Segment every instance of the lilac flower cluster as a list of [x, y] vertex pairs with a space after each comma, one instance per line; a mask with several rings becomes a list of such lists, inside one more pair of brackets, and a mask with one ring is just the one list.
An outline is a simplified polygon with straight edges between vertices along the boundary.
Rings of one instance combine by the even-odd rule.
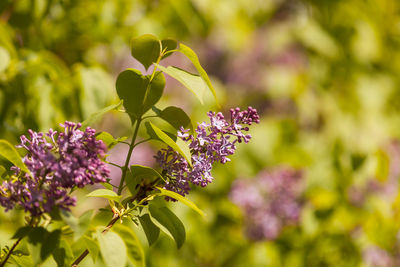
[[363, 255], [363, 261], [368, 265], [366, 266], [379, 267], [390, 267], [399, 266], [399, 259], [393, 256], [387, 251], [377, 246], [372, 245], [374, 246], [370, 246], [363, 250], [362, 257]]
[[285, 225], [297, 224], [301, 210], [301, 203], [299, 199], [302, 192], [301, 182], [302, 172], [288, 168], [283, 168], [268, 172], [265, 171], [258, 175], [255, 179], [237, 180], [233, 185], [230, 195], [230, 199], [243, 210], [246, 220], [246, 233], [248, 237], [254, 240], [260, 240], [264, 239], [271, 240], [276, 239]]
[[81, 188], [88, 184], [104, 182], [109, 175], [109, 171], [106, 164], [101, 160], [105, 157], [106, 147], [102, 141], [96, 140], [95, 134], [95, 130], [87, 127], [85, 131], [79, 130], [81, 123], [76, 124], [68, 121], [60, 125], [64, 128], [64, 132], [59, 133], [51, 129], [46, 134], [29, 130], [30, 139], [25, 136], [21, 136], [21, 143], [18, 147], [25, 148], [27, 153], [23, 160], [30, 172], [30, 174], [23, 172], [17, 167], [12, 167], [14, 173], [9, 180], [0, 185], [0, 204], [8, 210], [13, 208], [15, 205], [19, 205], [34, 216], [51, 211], [53, 207], [57, 206], [60, 208], [68, 210], [70, 206], [74, 205], [76, 200], [72, 197], [68, 195], [68, 190], [74, 187]]
[[238, 108], [230, 109], [231, 117], [230, 122], [226, 121], [222, 113], [208, 112], [210, 123], [203, 122], [199, 124], [195, 131], [196, 135], [189, 134], [189, 130], [181, 129], [178, 133], [178, 137], [187, 142], [191, 152], [192, 167], [190, 167], [187, 161], [178, 153], [170, 147], [160, 150], [155, 157], [157, 161], [163, 169], [163, 174], [168, 178], [164, 188], [174, 191], [184, 196], [190, 189], [190, 183], [204, 187], [213, 180], [211, 172], [212, 167], [215, 162], [219, 162], [223, 164], [230, 161], [229, 156], [235, 153], [237, 143], [243, 142], [248, 143], [252, 136], [246, 133], [250, 128], [244, 125], [250, 125], [254, 123], [259, 123], [259, 116], [255, 108], [249, 107], [243, 111]]

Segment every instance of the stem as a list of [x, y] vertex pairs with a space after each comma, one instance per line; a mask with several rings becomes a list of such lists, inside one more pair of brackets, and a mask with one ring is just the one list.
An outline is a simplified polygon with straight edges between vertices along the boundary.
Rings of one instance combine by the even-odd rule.
[[128, 167], [134, 146], [138, 133], [139, 127], [142, 119], [140, 117], [136, 122], [136, 126], [134, 132], [134, 133], [130, 146], [127, 157], [125, 163], [125, 164], [122, 170], [122, 174], [120, 182], [118, 189], [118, 195], [121, 195], [123, 188], [123, 186], [128, 168]]
[[[110, 221], [104, 229], [103, 228], [102, 234], [106, 234], [120, 218], [121, 217], [117, 214], [114, 214], [115, 217]], [[86, 249], [71, 265], [71, 267], [76, 267], [89, 253], [88, 249]], [[132, 198], [130, 201], [131, 202], [135, 201], [135, 200], [140, 194], [140, 189]], [[0, 266], [0, 267], [4, 267], [2, 266]]]
[[138, 146], [138, 145], [149, 141], [153, 139], [149, 138], [147, 139], [145, 139], [141, 141], [136, 143], [135, 145], [134, 143], [134, 147]]
[[6, 263], [14, 250], [23, 238], [24, 237], [20, 237], [13, 245], [12, 247], [7, 254], [5, 259], [4, 260], [0, 265], [0, 267], [6, 266], [5, 265]]
[[[12, 247], [7, 254], [5, 259], [4, 260], [0, 265], [0, 267], [6, 266], [5, 265], [7, 262], [12, 253], [17, 246], [23, 238], [25, 236], [23, 236], [21, 237], [14, 243]], [[30, 222], [29, 220], [28, 226], [32, 226], [34, 223], [35, 217], [31, 217]]]
[[110, 162], [106, 162], [111, 165], [119, 168], [122, 169], [123, 167], [117, 164]]
[[[141, 121], [143, 120], [142, 116], [141, 116], [137, 119], [136, 124], [136, 128], [135, 128], [133, 137], [130, 146], [123, 170], [120, 183], [118, 190], [118, 195], [121, 195], [128, 167], [132, 152], [135, 146], [135, 143]], [[157, 66], [155, 66], [153, 70], [148, 84], [146, 89], [145, 94], [143, 101], [143, 103], [145, 103], [147, 98], [148, 92], [151, 86], [151, 83], [154, 78], [156, 72]], [[157, 65], [160, 61], [165, 51], [163, 51], [159, 56], [156, 62]]]
[[[133, 150], [135, 146], [142, 143], [147, 141], [151, 139], [142, 140], [136, 144], [135, 143], [140, 125], [143, 119], [148, 118], [146, 117], [142, 118], [141, 115], [137, 120], [134, 132], [131, 143], [128, 145], [130, 146], [125, 163], [124, 167], [122, 167], [122, 174], [120, 182], [118, 189], [118, 195], [121, 195], [124, 185], [125, 178], [127, 173], [128, 167]], [[113, 215], [115, 216], [108, 224], [102, 232], [104, 234], [108, 232], [112, 228], [115, 223], [121, 217], [118, 215]], [[89, 253], [88, 248], [72, 263], [71, 267], [76, 267]], [[143, 103], [145, 103], [151, 83], [154, 77], [156, 72], [157, 66], [155, 66], [152, 73], [148, 84], [146, 90], [144, 98]], [[130, 200], [132, 203], [140, 194], [140, 189]], [[156, 62], [157, 65], [166, 51], [164, 50], [159, 56]]]
[[156, 117], [158, 117], [158, 115], [148, 115], [150, 116], [146, 116], [142, 118], [143, 120], [146, 119]]

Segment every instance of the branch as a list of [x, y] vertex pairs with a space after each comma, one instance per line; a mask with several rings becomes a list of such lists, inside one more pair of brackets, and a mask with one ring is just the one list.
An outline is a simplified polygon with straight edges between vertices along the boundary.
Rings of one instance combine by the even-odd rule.
[[4, 267], [9, 258], [14, 250], [23, 238], [24, 237], [20, 237], [13, 245], [11, 249], [8, 252], [5, 259], [4, 260], [0, 265], [0, 267]]
[[[107, 225], [104, 229], [103, 228], [102, 234], [106, 234], [120, 218], [120, 217], [118, 214], [114, 213], [114, 217], [113, 218]], [[78, 265], [89, 253], [88, 249], [86, 249], [71, 265], [71, 267], [77, 267]], [[130, 202], [133, 202], [140, 194], [141, 189], [131, 198]], [[2, 266], [0, 266], [0, 267], [4, 267]]]

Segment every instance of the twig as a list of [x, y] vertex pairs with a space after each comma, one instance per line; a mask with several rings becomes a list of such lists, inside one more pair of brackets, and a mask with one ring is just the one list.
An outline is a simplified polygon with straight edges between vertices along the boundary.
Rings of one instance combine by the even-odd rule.
[[12, 253], [17, 246], [23, 238], [23, 236], [21, 237], [14, 243], [12, 247], [7, 254], [5, 259], [4, 260], [0, 265], [0, 267], [4, 267]]

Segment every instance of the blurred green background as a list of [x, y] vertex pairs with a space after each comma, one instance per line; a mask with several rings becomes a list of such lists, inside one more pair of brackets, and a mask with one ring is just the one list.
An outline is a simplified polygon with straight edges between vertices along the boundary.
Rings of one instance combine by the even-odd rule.
[[[92, 113], [116, 101], [115, 80], [118, 73], [128, 67], [142, 68], [130, 55], [129, 42], [132, 37], [147, 33], [163, 38], [171, 37], [190, 46], [198, 54], [202, 64], [212, 79], [224, 112], [235, 105], [245, 109], [249, 104], [258, 109], [262, 122], [251, 129], [252, 139], [248, 145], [241, 145], [230, 163], [214, 168], [215, 181], [206, 188], [195, 190], [188, 197], [207, 213], [205, 220], [179, 204], [170, 204], [187, 227], [187, 242], [179, 251], [166, 235], [149, 249], [140, 228], [136, 229], [145, 246], [147, 266], [400, 266], [400, 198], [397, 191], [400, 166], [400, 2], [395, 0], [114, 0], [0, 0], [0, 136], [17, 145], [19, 136], [30, 129], [45, 131], [67, 120], [82, 121]], [[276, 239], [252, 241], [245, 235], [246, 218], [245, 213], [228, 198], [234, 179], [254, 179], [262, 170], [270, 170], [281, 166], [289, 166], [303, 171], [303, 191], [299, 202], [302, 207], [300, 219], [296, 224], [285, 226]], [[207, 111], [217, 109], [210, 96], [204, 107], [172, 79], [167, 79], [167, 93], [160, 106], [179, 105], [192, 117], [193, 122], [205, 120]], [[96, 125], [96, 129], [109, 131], [115, 136], [129, 136], [129, 120], [121, 114], [111, 113]], [[9, 244], [9, 238], [22, 222], [22, 216], [18, 211], [0, 214], [0, 245]], [[134, 162], [153, 165], [152, 147], [145, 147], [134, 154]], [[105, 204], [86, 199], [81, 192], [79, 205], [72, 212], [78, 215], [95, 205], [99, 207]], [[166, 59], [166, 64], [191, 67], [190, 62], [177, 54]], [[111, 157], [123, 159], [125, 151], [116, 147]], [[81, 266], [93, 266], [90, 258]]]

